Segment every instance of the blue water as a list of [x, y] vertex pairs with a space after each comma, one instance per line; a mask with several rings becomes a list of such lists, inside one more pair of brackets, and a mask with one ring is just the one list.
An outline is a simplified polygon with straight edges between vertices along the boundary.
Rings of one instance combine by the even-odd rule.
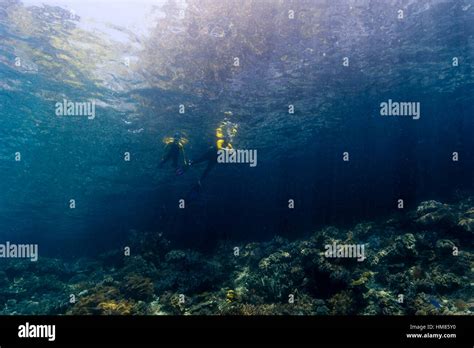
[[[159, 1], [148, 9], [132, 2], [106, 16], [102, 5], [96, 8], [63, 1], [59, 5], [3, 0], [0, 4], [0, 102], [2, 121], [0, 129], [0, 238], [17, 242], [40, 243], [42, 253], [67, 256], [95, 253], [124, 244], [131, 230], [160, 231], [176, 243], [206, 250], [223, 240], [265, 240], [279, 234], [293, 239], [327, 225], [350, 225], [357, 222], [382, 218], [396, 212], [397, 199], [404, 199], [406, 209], [414, 209], [420, 201], [431, 199], [449, 201], [472, 192], [474, 167], [474, 0], [428, 1], [186, 1], [183, 20], [178, 8]], [[162, 139], [180, 130], [190, 140], [185, 150], [188, 158], [198, 158], [214, 140], [215, 129], [229, 111], [233, 114], [227, 118], [239, 126], [233, 147], [258, 150], [258, 164], [254, 169], [245, 164], [217, 166], [206, 179], [198, 199], [179, 210], [178, 203], [197, 181], [205, 166], [192, 168], [178, 178], [169, 164], [158, 168], [164, 145]], [[95, 119], [55, 116], [55, 103], [65, 98], [75, 101], [97, 100]], [[420, 102], [421, 118], [380, 116], [380, 103], [388, 100]], [[151, 25], [137, 29], [143, 15]], [[341, 160], [345, 150], [351, 155], [349, 163]], [[69, 209], [69, 199], [76, 199], [76, 209]], [[295, 209], [288, 209], [288, 199], [295, 199]], [[131, 153], [131, 162], [123, 161], [125, 151]], [[458, 152], [460, 161], [452, 162], [452, 152]], [[295, 105], [295, 114], [288, 114], [288, 104]], [[240, 57], [240, 67], [233, 66], [234, 56]], [[296, 18], [288, 19], [288, 11], [294, 9]], [[185, 114], [179, 114], [179, 104], [185, 105]], [[21, 161], [15, 161], [15, 152], [21, 152]], [[349, 67], [342, 64], [344, 56], [349, 58]], [[453, 67], [453, 57], [458, 57], [459, 65]], [[402, 8], [404, 19], [396, 18]], [[72, 17], [70, 9], [79, 6]], [[131, 23], [126, 22], [128, 9]]]

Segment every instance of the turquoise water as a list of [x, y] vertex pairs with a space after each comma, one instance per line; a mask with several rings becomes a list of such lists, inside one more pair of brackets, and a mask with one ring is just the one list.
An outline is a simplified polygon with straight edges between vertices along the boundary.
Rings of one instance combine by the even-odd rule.
[[[110, 5], [60, 2], [58, 6], [30, 2], [2, 1], [1, 14], [1, 97], [2, 112], [1, 183], [0, 218], [4, 237], [45, 241], [44, 249], [78, 251], [75, 243], [124, 239], [131, 229], [163, 231], [178, 240], [208, 241], [223, 238], [264, 238], [276, 235], [297, 235], [317, 226], [368, 219], [392, 212], [399, 197], [412, 207], [424, 199], [452, 199], [456, 192], [472, 189], [473, 71], [473, 5], [471, 1], [392, 1], [381, 4], [358, 1], [304, 1], [224, 2], [154, 3]], [[180, 130], [190, 140], [185, 153], [195, 159], [214, 141], [215, 128], [226, 117], [240, 127], [233, 144], [239, 148], [258, 149], [259, 159], [257, 167], [230, 166], [213, 171], [200, 200], [184, 213], [176, 205], [196, 181], [204, 168], [197, 168], [176, 179], [171, 169], [158, 170], [157, 165], [163, 153], [162, 139]], [[387, 99], [420, 102], [421, 118], [380, 117], [379, 104]], [[64, 101], [96, 101], [96, 118], [56, 116], [55, 103]], [[297, 199], [298, 210], [288, 215], [287, 199]], [[350, 163], [340, 161], [344, 151], [350, 152]], [[459, 152], [460, 162], [451, 161], [452, 153]], [[69, 209], [70, 198], [77, 202], [77, 209]], [[21, 161], [14, 162], [16, 152], [21, 152]], [[129, 162], [124, 161], [125, 152], [132, 154]], [[294, 105], [294, 114], [289, 114], [289, 105]]]

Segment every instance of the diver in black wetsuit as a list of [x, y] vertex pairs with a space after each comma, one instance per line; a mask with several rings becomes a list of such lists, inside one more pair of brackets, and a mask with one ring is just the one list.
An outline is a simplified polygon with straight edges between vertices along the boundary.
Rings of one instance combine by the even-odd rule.
[[188, 162], [188, 166], [193, 166], [200, 163], [207, 162], [207, 165], [200, 178], [196, 185], [193, 186], [190, 193], [198, 193], [202, 185], [202, 181], [208, 176], [212, 169], [216, 166], [218, 157], [218, 151], [222, 149], [232, 149], [232, 145], [224, 139], [217, 139], [216, 144], [208, 148], [208, 150], [200, 156], [197, 160]]
[[186, 140], [181, 137], [179, 133], [176, 133], [173, 138], [167, 138], [165, 141], [166, 145], [165, 146], [165, 153], [162, 158], [159, 164], [160, 169], [167, 161], [171, 160], [172, 166], [175, 170], [179, 170], [178, 166], [179, 156], [182, 152], [183, 156], [184, 165], [187, 165], [186, 159], [184, 151], [184, 147]]
[[196, 160], [194, 161], [189, 161], [189, 165], [195, 165], [200, 163], [207, 162], [207, 165], [198, 182], [199, 187], [200, 186], [203, 179], [207, 177], [207, 176], [210, 172], [215, 166], [217, 164], [218, 150], [217, 146], [210, 146], [207, 151]]
[[232, 145], [230, 141], [237, 132], [237, 128], [233, 123], [230, 129], [229, 124], [225, 121], [220, 123], [216, 130], [216, 140], [213, 146], [209, 147], [206, 152], [201, 155], [197, 160], [193, 161], [188, 161], [188, 167], [190, 167], [200, 163], [207, 162], [207, 165], [200, 178], [196, 184], [192, 188], [187, 197], [192, 199], [199, 195], [202, 186], [202, 182], [209, 174], [218, 162], [219, 150], [233, 149]]

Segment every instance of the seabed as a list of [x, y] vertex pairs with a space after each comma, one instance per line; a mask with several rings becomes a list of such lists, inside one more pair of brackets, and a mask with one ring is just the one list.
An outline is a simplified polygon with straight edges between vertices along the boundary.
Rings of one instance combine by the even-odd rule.
[[[329, 227], [316, 231], [304, 238], [291, 241], [277, 236], [269, 241], [235, 245], [223, 242], [211, 255], [191, 250], [175, 250], [162, 233], [135, 231], [130, 238], [130, 256], [125, 256], [122, 250], [112, 250], [93, 259], [81, 259], [71, 262], [52, 258], [40, 257], [38, 261], [3, 259], [0, 274], [0, 314], [140, 315], [461, 315], [472, 314], [474, 307], [472, 276], [474, 257], [472, 238], [474, 227], [474, 196], [452, 204], [430, 201], [421, 202], [415, 210], [387, 218], [379, 222], [362, 222], [348, 229]], [[355, 258], [326, 257], [324, 246], [336, 244], [364, 245], [365, 258], [362, 263]]]

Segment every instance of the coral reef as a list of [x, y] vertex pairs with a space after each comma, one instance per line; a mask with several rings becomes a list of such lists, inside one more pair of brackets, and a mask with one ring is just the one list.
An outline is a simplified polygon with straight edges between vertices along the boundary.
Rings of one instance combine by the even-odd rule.
[[[68, 262], [58, 259], [42, 258], [37, 262], [8, 260], [4, 261], [0, 273], [0, 314], [132, 315], [137, 314], [160, 315], [381, 315], [445, 315], [472, 314], [474, 307], [473, 292], [471, 284], [474, 259], [472, 240], [474, 213], [473, 198], [453, 204], [445, 204], [435, 201], [421, 202], [417, 209], [402, 216], [389, 217], [386, 221], [359, 223], [350, 229], [327, 227], [313, 233], [305, 238], [291, 241], [277, 236], [267, 242], [253, 242], [238, 246], [239, 253], [235, 252], [235, 245], [222, 244], [211, 254], [203, 254], [196, 251], [172, 249], [170, 243], [159, 233], [131, 233], [130, 242], [132, 252], [129, 257], [118, 251], [110, 251], [93, 260], [85, 259]], [[326, 246], [341, 245], [364, 245], [364, 258], [358, 260], [353, 257], [329, 257], [325, 252]]]
[[152, 281], [150, 278], [146, 278], [136, 274], [130, 274], [125, 277], [123, 286], [121, 288], [123, 293], [127, 296], [138, 299], [145, 300], [149, 300], [153, 298], [154, 294], [154, 286]]

